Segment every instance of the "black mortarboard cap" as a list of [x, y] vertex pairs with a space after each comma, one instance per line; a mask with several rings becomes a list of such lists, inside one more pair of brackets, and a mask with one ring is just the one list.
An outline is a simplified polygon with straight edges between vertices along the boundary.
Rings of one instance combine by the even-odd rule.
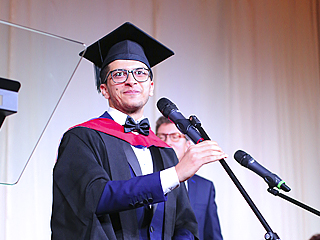
[[[100, 70], [113, 61], [119, 59], [140, 61], [144, 63], [150, 68], [156, 65], [167, 58], [173, 55], [173, 51], [168, 48], [146, 33], [129, 22], [127, 22], [122, 25], [88, 47], [83, 57], [94, 63]], [[83, 52], [79, 53], [82, 57]]]

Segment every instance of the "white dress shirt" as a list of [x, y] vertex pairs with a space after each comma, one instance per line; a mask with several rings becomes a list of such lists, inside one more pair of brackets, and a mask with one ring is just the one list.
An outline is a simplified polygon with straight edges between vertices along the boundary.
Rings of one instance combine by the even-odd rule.
[[[175, 167], [173, 167], [160, 171], [160, 179], [164, 195], [168, 193], [174, 189], [180, 186], [180, 183], [176, 172]], [[132, 146], [131, 146], [137, 158], [143, 175], [153, 173], [153, 164], [151, 155], [150, 150], [146, 147], [139, 148]], [[107, 111], [114, 121], [121, 125], [124, 125], [127, 117], [127, 115], [113, 108], [109, 107]], [[143, 119], [145, 117], [143, 117], [137, 121], [137, 123]]]

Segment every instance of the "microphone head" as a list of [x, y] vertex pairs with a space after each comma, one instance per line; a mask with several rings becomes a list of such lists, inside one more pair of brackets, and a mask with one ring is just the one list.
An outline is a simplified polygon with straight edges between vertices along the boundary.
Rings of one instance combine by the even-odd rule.
[[173, 103], [168, 99], [164, 97], [160, 99], [159, 99], [157, 103], [157, 107], [160, 112], [161, 112], [167, 119], [169, 115], [173, 110], [178, 110], [178, 109], [174, 103]]
[[248, 163], [249, 163], [249, 159], [253, 158], [248, 154], [245, 152], [241, 150], [237, 150], [239, 151], [236, 151], [234, 155], [234, 159], [243, 166], [247, 167]]

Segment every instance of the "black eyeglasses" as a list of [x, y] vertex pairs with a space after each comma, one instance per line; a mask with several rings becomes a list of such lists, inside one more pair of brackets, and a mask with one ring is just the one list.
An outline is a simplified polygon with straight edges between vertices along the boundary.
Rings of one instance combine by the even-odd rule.
[[126, 81], [127, 81], [129, 73], [131, 73], [136, 81], [139, 82], [146, 82], [151, 75], [151, 71], [149, 69], [143, 68], [137, 68], [132, 70], [122, 69], [117, 69], [113, 70], [108, 73], [106, 78], [104, 82], [105, 84], [110, 74], [114, 83], [123, 83]]
[[170, 140], [175, 142], [179, 141], [180, 138], [185, 138], [185, 136], [184, 135], [177, 132], [175, 133], [166, 134], [164, 133], [159, 133], [155, 134], [163, 141], [167, 141], [166, 140], [169, 135]]

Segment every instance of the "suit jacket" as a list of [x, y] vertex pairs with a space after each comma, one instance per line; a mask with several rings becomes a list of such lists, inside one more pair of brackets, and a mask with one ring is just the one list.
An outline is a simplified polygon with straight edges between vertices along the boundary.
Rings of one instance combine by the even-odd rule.
[[[158, 202], [165, 202], [164, 231], [163, 230], [164, 239], [170, 239], [181, 229], [187, 229], [197, 237], [197, 223], [193, 212], [190, 206], [185, 187], [181, 186], [164, 196], [162, 190], [159, 172], [143, 176], [131, 178], [130, 170], [123, 147], [128, 143], [116, 137], [87, 128], [77, 127], [65, 132], [59, 148], [58, 157], [53, 174], [53, 204], [51, 221], [52, 239], [67, 240], [74, 240], [88, 239], [92, 240], [115, 239], [139, 239], [139, 233], [137, 221], [136, 208]], [[154, 166], [160, 160], [164, 168], [174, 166], [178, 161], [172, 149], [166, 148], [150, 147]], [[112, 193], [108, 202], [110, 209], [102, 215], [96, 215], [96, 209], [105, 186]]]
[[212, 182], [204, 178], [197, 175], [195, 175], [188, 180], [188, 193], [190, 201], [191, 206], [195, 213], [198, 224], [199, 234], [200, 240], [223, 240], [221, 232], [217, 210], [217, 206], [215, 202], [215, 190], [214, 186]]

